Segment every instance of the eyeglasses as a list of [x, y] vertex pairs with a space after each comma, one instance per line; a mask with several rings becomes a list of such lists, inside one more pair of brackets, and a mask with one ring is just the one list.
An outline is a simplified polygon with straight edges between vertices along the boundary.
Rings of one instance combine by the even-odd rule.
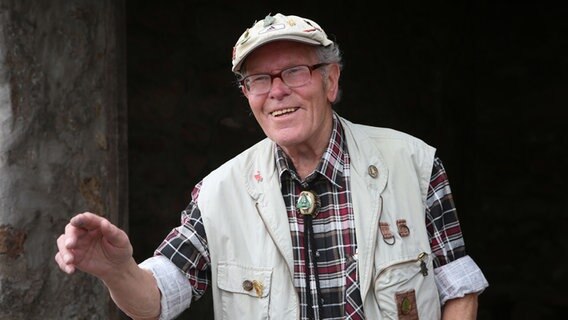
[[257, 95], [261, 95], [270, 91], [272, 84], [273, 78], [280, 78], [288, 87], [293, 88], [299, 87], [307, 84], [311, 79], [312, 71], [328, 64], [329, 63], [321, 63], [313, 65], [301, 65], [288, 68], [283, 70], [276, 74], [260, 74], [250, 75], [242, 79], [240, 82], [250, 94]]

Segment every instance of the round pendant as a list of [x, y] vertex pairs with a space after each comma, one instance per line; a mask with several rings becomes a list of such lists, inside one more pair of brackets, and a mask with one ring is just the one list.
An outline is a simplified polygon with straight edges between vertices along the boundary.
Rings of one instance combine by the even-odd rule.
[[315, 213], [316, 209], [316, 196], [313, 192], [309, 191], [302, 191], [300, 194], [296, 207], [302, 215], [312, 215]]

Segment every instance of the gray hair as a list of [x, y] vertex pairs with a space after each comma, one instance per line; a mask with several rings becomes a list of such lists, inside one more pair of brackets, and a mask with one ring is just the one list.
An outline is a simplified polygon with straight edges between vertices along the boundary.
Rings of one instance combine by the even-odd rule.
[[342, 70], [343, 64], [342, 59], [342, 55], [338, 45], [334, 43], [328, 46], [321, 46], [316, 49], [316, 54], [320, 63], [337, 63]]
[[[333, 63], [338, 64], [340, 71], [343, 67], [342, 55], [338, 45], [335, 42], [330, 45], [325, 47], [321, 46], [316, 49], [316, 54], [320, 63]], [[341, 99], [342, 93], [341, 87], [339, 87], [337, 96], [335, 100], [332, 104], [333, 105], [337, 104]], [[322, 68], [322, 73], [326, 79], [328, 68]], [[327, 86], [327, 81], [325, 81], [323, 85]]]

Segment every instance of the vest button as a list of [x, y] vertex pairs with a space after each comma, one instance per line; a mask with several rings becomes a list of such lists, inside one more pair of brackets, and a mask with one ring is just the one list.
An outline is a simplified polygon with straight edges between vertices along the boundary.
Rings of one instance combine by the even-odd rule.
[[251, 291], [253, 288], [254, 287], [252, 281], [248, 280], [244, 280], [246, 281], [243, 281], [242, 286], [245, 291]]
[[372, 165], [371, 164], [368, 168], [368, 174], [373, 178], [377, 178], [378, 176], [378, 170], [376, 166]]

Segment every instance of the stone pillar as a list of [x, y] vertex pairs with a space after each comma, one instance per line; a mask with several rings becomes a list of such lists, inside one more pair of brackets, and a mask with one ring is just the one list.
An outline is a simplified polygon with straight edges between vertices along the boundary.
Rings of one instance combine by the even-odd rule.
[[101, 213], [123, 228], [127, 225], [126, 110], [125, 91], [124, 0], [63, 0], [45, 1], [23, 0], [0, 0], [0, 319], [118, 319], [119, 315], [106, 290], [96, 278], [80, 272], [70, 276], [59, 271], [54, 260], [57, 238], [70, 218], [78, 212], [89, 211]]

